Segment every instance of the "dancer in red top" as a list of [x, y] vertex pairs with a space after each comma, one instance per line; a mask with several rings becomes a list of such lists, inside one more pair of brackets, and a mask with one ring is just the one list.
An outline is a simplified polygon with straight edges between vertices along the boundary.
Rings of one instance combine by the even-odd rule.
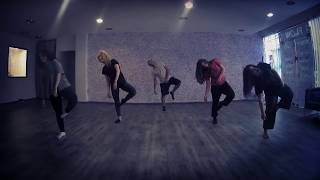
[[[235, 94], [233, 90], [226, 80], [225, 75], [225, 69], [221, 63], [216, 59], [212, 59], [211, 61], [207, 61], [206, 59], [199, 59], [197, 63], [196, 72], [196, 78], [199, 83], [202, 84], [206, 81], [206, 88], [205, 92], [204, 101], [207, 102], [207, 98], [209, 91], [211, 85], [212, 101], [212, 110], [213, 124], [217, 124], [217, 119], [218, 111], [222, 106], [226, 106], [232, 101], [235, 96]], [[221, 94], [225, 94], [226, 96], [224, 100], [220, 102], [219, 102], [221, 95]]]

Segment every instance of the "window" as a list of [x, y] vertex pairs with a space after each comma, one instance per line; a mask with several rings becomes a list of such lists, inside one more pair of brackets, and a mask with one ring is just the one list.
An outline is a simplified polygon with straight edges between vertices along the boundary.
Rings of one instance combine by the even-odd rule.
[[13, 47], [9, 47], [8, 64], [8, 77], [27, 77], [27, 50]]
[[314, 73], [315, 79], [315, 87], [320, 87], [320, 17], [313, 19], [309, 21], [310, 30], [311, 32], [311, 36], [313, 44], [314, 55], [315, 61], [314, 65], [315, 67], [315, 75]]
[[280, 47], [279, 34], [277, 33], [265, 37], [263, 38], [264, 50], [264, 62], [265, 62], [271, 65], [271, 67], [277, 71], [281, 78], [281, 62], [280, 51]]

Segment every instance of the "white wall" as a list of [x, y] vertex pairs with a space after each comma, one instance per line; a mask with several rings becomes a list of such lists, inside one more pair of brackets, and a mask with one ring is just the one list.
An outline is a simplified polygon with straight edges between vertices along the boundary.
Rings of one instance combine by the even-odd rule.
[[88, 101], [87, 86], [88, 86], [87, 79], [87, 44], [88, 38], [87, 34], [78, 34], [77, 33], [75, 42], [76, 58], [75, 66], [76, 76], [76, 91], [78, 98], [79, 101]]
[[[138, 103], [156, 103], [160, 102], [160, 95], [153, 95], [153, 83], [151, 75], [151, 68], [147, 66], [146, 61], [151, 58], [157, 61], [165, 62], [172, 71], [172, 75], [176, 77], [182, 81], [181, 87], [176, 93], [176, 98], [175, 102], [203, 102], [204, 85], [199, 85], [195, 79], [195, 71], [196, 63], [199, 58], [205, 58], [209, 60], [216, 58], [220, 59], [222, 64], [226, 67], [226, 72], [227, 80], [234, 90], [236, 95], [235, 99], [243, 99], [242, 71], [245, 65], [250, 64], [256, 64], [261, 60], [262, 54], [262, 39], [256, 35], [240, 35], [203, 32], [178, 33], [164, 32], [113, 32], [111, 33], [94, 33], [88, 35], [87, 44], [87, 67], [85, 67], [87, 75], [84, 82], [87, 81], [87, 96], [89, 101], [102, 101], [113, 102], [113, 100], [107, 98], [105, 77], [101, 74], [103, 65], [96, 60], [96, 56], [99, 49], [107, 49], [113, 57], [120, 62], [123, 73], [128, 81], [137, 89], [137, 95], [129, 102]], [[171, 102], [170, 97], [167, 102]], [[121, 96], [125, 96], [122, 92]]]

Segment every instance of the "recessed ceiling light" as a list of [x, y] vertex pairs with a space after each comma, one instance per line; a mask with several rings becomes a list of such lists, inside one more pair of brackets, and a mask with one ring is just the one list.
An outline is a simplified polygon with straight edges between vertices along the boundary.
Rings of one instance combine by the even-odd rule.
[[103, 23], [103, 19], [102, 18], [98, 18], [97, 20], [96, 18], [96, 22], [99, 24]]
[[191, 1], [189, 1], [185, 3], [185, 7], [186, 9], [190, 9], [193, 8], [193, 2]]
[[269, 18], [274, 16], [275, 15], [271, 12], [267, 14], [267, 18], [268, 16]]
[[296, 2], [293, 0], [289, 0], [285, 3], [289, 6], [291, 6], [295, 4]]

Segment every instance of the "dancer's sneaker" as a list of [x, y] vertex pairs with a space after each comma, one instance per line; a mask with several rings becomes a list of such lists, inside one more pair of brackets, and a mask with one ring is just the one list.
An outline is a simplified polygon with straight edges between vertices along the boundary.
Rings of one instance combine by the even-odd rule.
[[63, 113], [60, 117], [60, 118], [64, 118], [68, 116], [69, 114], [70, 113], [65, 113], [67, 112]]
[[64, 132], [60, 132], [58, 136], [57, 137], [58, 140], [61, 140], [65, 138], [66, 137], [66, 133]]

